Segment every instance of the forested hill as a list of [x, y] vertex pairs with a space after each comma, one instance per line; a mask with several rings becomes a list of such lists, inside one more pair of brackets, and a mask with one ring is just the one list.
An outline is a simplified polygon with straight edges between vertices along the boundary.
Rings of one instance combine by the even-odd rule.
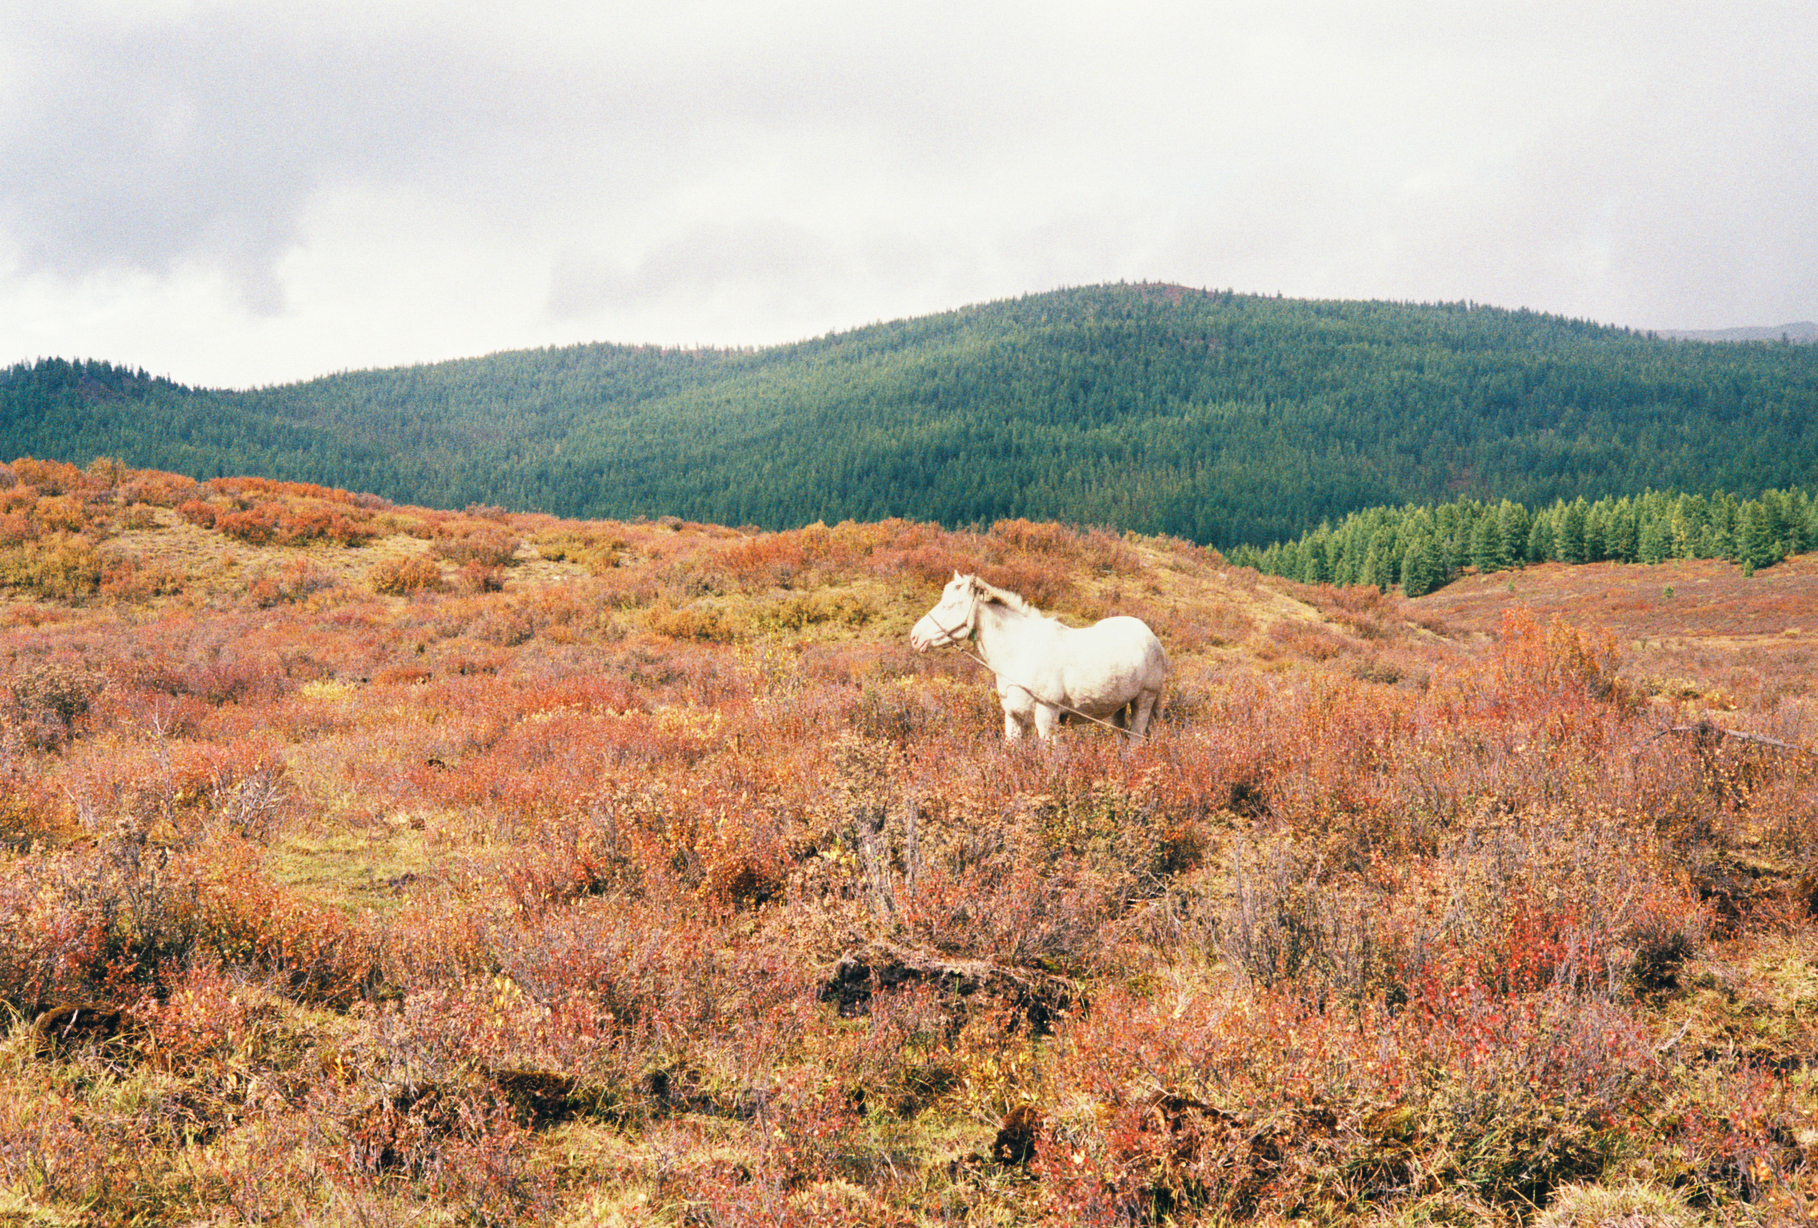
[[1720, 345], [1673, 341], [1556, 317], [1472, 306], [1302, 301], [1145, 285], [1068, 289], [752, 351], [688, 351], [593, 344], [354, 374], [253, 391], [196, 390], [97, 362], [39, 361], [0, 374], [0, 453], [83, 462], [101, 455], [203, 477], [242, 472], [315, 482], [438, 507], [483, 502], [592, 518], [656, 515], [768, 527], [900, 516], [958, 524], [1022, 516], [1163, 532], [1223, 545], [1290, 538], [1357, 508], [1469, 497], [1527, 503], [1665, 489], [1741, 492], [1818, 483], [1818, 347], [1775, 343]]

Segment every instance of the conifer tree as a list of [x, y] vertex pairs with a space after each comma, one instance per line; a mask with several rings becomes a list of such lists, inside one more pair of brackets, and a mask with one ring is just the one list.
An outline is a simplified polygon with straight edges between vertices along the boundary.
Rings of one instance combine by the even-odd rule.
[[1501, 503], [1498, 513], [1506, 552], [1511, 566], [1523, 565], [1531, 560], [1527, 552], [1532, 519], [1524, 505], [1504, 499]]
[[1401, 565], [1401, 589], [1407, 597], [1419, 597], [1442, 586], [1447, 580], [1441, 549], [1436, 539], [1431, 534], [1420, 534], [1410, 540], [1403, 555]]
[[1554, 555], [1559, 561], [1577, 565], [1586, 561], [1586, 531], [1587, 507], [1582, 496], [1564, 507], [1560, 515], [1555, 544]]
[[1605, 543], [1606, 557], [1623, 562], [1635, 562], [1639, 543], [1637, 514], [1630, 499], [1624, 498], [1618, 502], [1610, 514], [1607, 523]]
[[1527, 547], [1527, 555], [1531, 562], [1545, 562], [1553, 557], [1555, 546], [1553, 528], [1551, 518], [1544, 513], [1535, 515], [1532, 522]]
[[1770, 520], [1765, 507], [1760, 501], [1752, 500], [1741, 507], [1739, 518], [1740, 525], [1737, 535], [1738, 560], [1745, 575], [1752, 575], [1757, 569], [1779, 561], [1780, 555], [1776, 552]]

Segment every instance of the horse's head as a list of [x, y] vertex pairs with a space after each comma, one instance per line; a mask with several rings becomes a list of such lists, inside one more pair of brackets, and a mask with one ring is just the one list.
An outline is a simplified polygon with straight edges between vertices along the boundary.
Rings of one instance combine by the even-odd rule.
[[940, 600], [911, 630], [910, 639], [912, 647], [919, 651], [961, 643], [970, 638], [976, 629], [978, 604], [983, 593], [976, 576], [956, 574], [945, 587]]

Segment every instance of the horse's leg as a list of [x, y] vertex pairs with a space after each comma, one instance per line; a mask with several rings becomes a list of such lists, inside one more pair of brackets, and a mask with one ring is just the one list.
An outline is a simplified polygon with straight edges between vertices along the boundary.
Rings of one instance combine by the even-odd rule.
[[1035, 727], [1038, 738], [1048, 740], [1054, 738], [1060, 725], [1060, 710], [1055, 706], [1044, 703], [1038, 703], [1035, 710]]
[[1144, 690], [1132, 701], [1130, 707], [1130, 720], [1127, 728], [1132, 742], [1139, 741], [1145, 738], [1155, 708], [1160, 696], [1159, 690]]
[[1010, 741], [1020, 740], [1024, 735], [1026, 728], [1022, 717], [1009, 706], [1005, 706], [1004, 730], [1006, 739]]

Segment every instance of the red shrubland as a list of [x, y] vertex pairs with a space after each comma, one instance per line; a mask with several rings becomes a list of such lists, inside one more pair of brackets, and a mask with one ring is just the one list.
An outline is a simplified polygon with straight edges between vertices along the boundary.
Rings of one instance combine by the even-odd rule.
[[[1008, 520], [976, 533], [898, 521], [752, 533], [672, 521], [590, 525], [488, 509], [410, 510], [320, 487], [17, 461], [0, 476], [0, 828], [0, 994], [20, 1014], [60, 1022], [0, 1079], [0, 1166], [36, 1154], [35, 1197], [108, 1219], [403, 1217], [431, 1205], [486, 1224], [611, 1217], [623, 1206], [719, 1222], [1154, 1221], [1521, 1218], [1573, 1188], [1655, 1174], [1714, 1208], [1788, 1206], [1808, 1179], [1809, 956], [1818, 833], [1810, 685], [1734, 655], [1675, 654], [1671, 688], [1635, 665], [1635, 643], [1515, 609], [1482, 641], [1395, 595], [1264, 582], [1189, 544]], [[912, 654], [904, 634], [953, 570], [976, 571], [1074, 619], [1134, 611], [1161, 631], [1176, 671], [1158, 735], [1139, 747], [1077, 724], [1054, 746], [1006, 746], [988, 675], [962, 656]], [[132, 1114], [93, 1090], [125, 1077], [165, 1088]]]

